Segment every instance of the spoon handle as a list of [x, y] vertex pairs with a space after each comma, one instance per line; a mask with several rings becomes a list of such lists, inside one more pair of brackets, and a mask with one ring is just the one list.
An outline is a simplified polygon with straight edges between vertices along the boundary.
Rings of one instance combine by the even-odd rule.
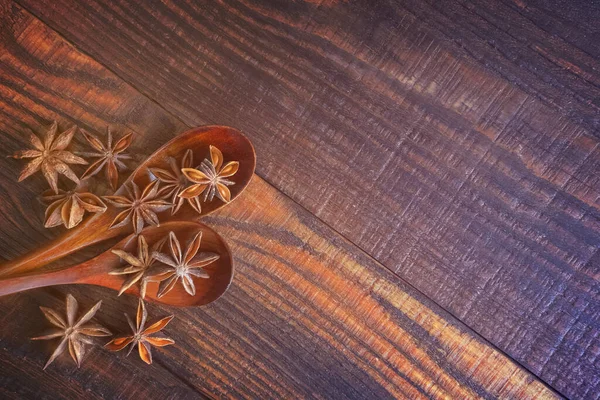
[[82, 283], [93, 281], [96, 275], [104, 273], [105, 256], [101, 255], [83, 263], [53, 272], [37, 273], [16, 277], [0, 279], [0, 296], [12, 294], [31, 289], [65, 284]]
[[112, 213], [106, 212], [105, 213], [91, 218], [78, 227], [67, 232], [63, 235], [52, 241], [29, 253], [0, 265], [0, 278], [18, 274], [22, 274], [39, 268], [87, 246], [101, 242], [128, 232], [128, 226], [119, 228], [111, 229], [106, 228], [113, 217]]
[[0, 280], [0, 296], [3, 296], [28, 290], [42, 287], [65, 284], [71, 283], [71, 277], [66, 274], [61, 274], [62, 270], [57, 272], [45, 274], [41, 277], [23, 276]]

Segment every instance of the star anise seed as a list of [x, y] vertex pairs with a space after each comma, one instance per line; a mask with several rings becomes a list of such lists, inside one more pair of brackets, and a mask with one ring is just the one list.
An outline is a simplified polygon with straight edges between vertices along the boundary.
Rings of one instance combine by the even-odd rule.
[[[189, 148], [184, 155], [179, 166], [177, 165], [176, 161], [173, 157], [169, 157], [168, 161], [171, 171], [159, 168], [149, 168], [150, 172], [161, 182], [162, 186], [158, 195], [159, 197], [170, 198], [172, 204], [171, 215], [176, 214], [180, 209], [186, 199], [179, 197], [179, 193], [188, 186], [188, 181], [181, 171], [184, 168], [190, 168], [193, 164], [193, 153]], [[187, 198], [188, 203], [196, 212], [201, 213], [201, 205], [198, 197]]]
[[180, 279], [185, 290], [189, 294], [194, 296], [196, 292], [193, 277], [208, 279], [209, 275], [201, 269], [219, 259], [220, 255], [210, 252], [204, 252], [198, 253], [200, 246], [202, 236], [202, 232], [197, 233], [186, 249], [185, 254], [183, 253], [179, 242], [174, 233], [170, 231], [169, 238], [170, 256], [157, 252], [153, 254], [155, 259], [164, 264], [166, 267], [159, 271], [159, 276], [161, 280], [157, 295], [159, 298], [170, 292]]
[[169, 316], [162, 319], [146, 328], [145, 327], [147, 316], [147, 312], [143, 300], [140, 298], [136, 318], [136, 324], [134, 325], [129, 316], [125, 314], [129, 325], [132, 331], [132, 335], [117, 338], [107, 343], [105, 347], [111, 351], [119, 351], [130, 345], [128, 356], [137, 344], [139, 353], [141, 359], [148, 364], [152, 363], [151, 345], [161, 347], [174, 344], [175, 343], [172, 339], [164, 337], [151, 337], [151, 335], [162, 330], [172, 320], [174, 316]]
[[46, 333], [45, 335], [33, 338], [31, 340], [47, 340], [62, 337], [61, 341], [45, 365], [43, 369], [45, 369], [59, 356], [64, 352], [67, 347], [72, 358], [76, 363], [79, 368], [85, 353], [85, 344], [94, 344], [88, 337], [95, 337], [110, 336], [111, 334], [107, 329], [98, 324], [89, 322], [100, 308], [102, 302], [98, 301], [95, 305], [76, 321], [76, 317], [78, 312], [78, 304], [76, 299], [69, 293], [66, 300], [66, 320], [60, 315], [54, 311], [45, 307], [40, 308], [47, 320], [56, 327]]
[[181, 172], [194, 184], [181, 191], [178, 196], [185, 198], [195, 198], [204, 192], [203, 201], [208, 202], [212, 201], [215, 195], [221, 200], [226, 203], [231, 200], [231, 194], [228, 186], [236, 184], [232, 180], [224, 179], [234, 175], [239, 170], [239, 162], [233, 161], [223, 165], [223, 155], [220, 150], [211, 145], [210, 148], [210, 154], [211, 160], [205, 159], [197, 169], [191, 168], [182, 168]]
[[113, 146], [112, 141], [112, 131], [107, 127], [107, 144], [105, 145], [97, 138], [93, 135], [83, 130], [82, 132], [87, 141], [97, 152], [88, 152], [80, 154], [89, 157], [98, 158], [98, 160], [91, 164], [81, 177], [81, 179], [85, 179], [98, 173], [106, 166], [105, 171], [106, 177], [112, 190], [116, 190], [118, 183], [118, 169], [127, 169], [122, 160], [126, 160], [131, 158], [131, 156], [123, 153], [130, 145], [132, 141], [132, 134], [131, 132], [122, 137]]
[[75, 227], [81, 222], [86, 211], [92, 213], [103, 213], [107, 208], [105, 203], [97, 196], [89, 192], [84, 191], [85, 189], [81, 187], [70, 191], [66, 191], [59, 189], [58, 194], [54, 194], [51, 190], [47, 191], [42, 194], [42, 200], [49, 204], [46, 210], [45, 217], [45, 227], [50, 228], [62, 224], [68, 229]]
[[132, 221], [135, 234], [139, 234], [143, 228], [145, 223], [155, 226], [159, 226], [159, 221], [156, 213], [164, 211], [172, 207], [170, 203], [157, 197], [159, 180], [154, 180], [148, 184], [142, 193], [136, 184], [131, 181], [132, 191], [127, 186], [125, 187], [128, 193], [128, 197], [122, 196], [104, 196], [104, 199], [113, 205], [118, 208], [125, 208], [125, 210], [118, 214], [111, 224], [109, 228], [113, 228], [122, 226]]
[[166, 238], [155, 243], [149, 252], [148, 244], [144, 236], [140, 234], [138, 237], [138, 248], [137, 246], [138, 255], [136, 256], [119, 249], [112, 250], [113, 253], [123, 260], [128, 263], [128, 266], [109, 272], [110, 275], [127, 275], [130, 277], [124, 281], [118, 295], [119, 296], [139, 281], [140, 287], [140, 297], [144, 300], [148, 281], [154, 281], [148, 274], [155, 261], [152, 253], [161, 249], [166, 240]]
[[82, 158], [77, 156], [66, 150], [65, 150], [70, 143], [78, 127], [74, 126], [58, 135], [58, 123], [54, 121], [44, 138], [43, 143], [36, 135], [31, 134], [29, 140], [34, 149], [21, 151], [16, 152], [12, 157], [17, 159], [28, 158], [33, 158], [24, 168], [19, 176], [18, 181], [22, 181], [36, 172], [41, 169], [44, 176], [55, 193], [58, 193], [58, 174], [62, 174], [77, 184], [79, 183], [79, 179], [67, 164], [89, 164]]

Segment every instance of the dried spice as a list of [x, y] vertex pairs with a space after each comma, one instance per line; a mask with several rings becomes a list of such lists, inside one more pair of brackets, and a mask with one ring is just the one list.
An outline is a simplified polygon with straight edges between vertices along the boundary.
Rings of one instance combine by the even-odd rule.
[[195, 198], [204, 192], [203, 201], [208, 202], [212, 201], [215, 195], [221, 200], [226, 203], [231, 200], [231, 194], [228, 187], [234, 184], [235, 182], [225, 179], [234, 175], [239, 170], [239, 162], [233, 161], [223, 165], [223, 155], [220, 150], [213, 146], [210, 146], [210, 160], [205, 159], [197, 169], [191, 168], [182, 168], [182, 173], [194, 184], [181, 191], [179, 196], [185, 198]]
[[140, 297], [144, 300], [146, 292], [147, 282], [155, 280], [151, 274], [151, 268], [155, 261], [153, 254], [156, 251], [160, 251], [167, 238], [155, 243], [150, 251], [148, 245], [144, 236], [140, 234], [138, 237], [137, 256], [118, 249], [112, 250], [113, 253], [130, 265], [116, 270], [109, 273], [111, 275], [129, 275], [129, 278], [125, 280], [117, 296], [119, 296], [139, 281], [140, 286]]
[[139, 353], [141, 359], [148, 364], [152, 363], [151, 345], [161, 347], [174, 344], [173, 339], [162, 337], [151, 337], [151, 335], [160, 331], [173, 319], [173, 316], [169, 316], [162, 319], [146, 328], [145, 327], [147, 316], [147, 312], [143, 301], [140, 298], [136, 318], [136, 324], [134, 325], [129, 316], [126, 314], [127, 321], [132, 331], [132, 335], [124, 337], [116, 338], [104, 346], [111, 351], [119, 351], [130, 345], [128, 356], [137, 344]]
[[161, 297], [173, 289], [177, 282], [181, 279], [184, 288], [188, 294], [194, 296], [196, 291], [193, 277], [208, 279], [209, 276], [202, 268], [219, 259], [219, 255], [211, 252], [202, 252], [198, 253], [201, 244], [202, 232], [197, 233], [186, 249], [185, 254], [183, 254], [180, 244], [174, 233], [170, 231], [169, 238], [170, 256], [158, 252], [154, 253], [154, 258], [166, 266], [161, 272], [162, 281], [159, 286], [157, 297]]
[[70, 143], [77, 129], [75, 125], [57, 136], [58, 130], [58, 123], [54, 121], [44, 138], [43, 142], [35, 135], [31, 134], [29, 140], [34, 149], [19, 151], [12, 156], [17, 159], [28, 158], [32, 158], [22, 171], [18, 179], [19, 183], [39, 170], [41, 170], [53, 191], [58, 194], [58, 174], [62, 174], [74, 182], [79, 184], [79, 179], [67, 164], [79, 164], [83, 165], [88, 164], [84, 159], [75, 155], [70, 152], [65, 150]]
[[62, 337], [61, 341], [45, 365], [44, 370], [60, 355], [64, 352], [67, 347], [72, 358], [76, 363], [79, 368], [85, 353], [85, 344], [94, 344], [89, 337], [95, 337], [110, 336], [111, 334], [107, 329], [98, 324], [89, 322], [100, 308], [102, 301], [98, 302], [77, 321], [75, 319], [78, 312], [78, 301], [69, 293], [66, 300], [66, 320], [56, 312], [45, 307], [40, 307], [47, 320], [56, 327], [52, 329], [42, 336], [32, 338], [32, 340], [47, 340]]
[[118, 214], [111, 224], [110, 228], [120, 227], [125, 225], [131, 221], [136, 234], [140, 233], [146, 223], [155, 226], [159, 226], [159, 221], [156, 213], [164, 211], [170, 208], [171, 204], [164, 200], [157, 198], [159, 180], [154, 180], [146, 186], [142, 193], [139, 188], [135, 183], [131, 182], [132, 190], [127, 186], [125, 186], [128, 193], [128, 197], [122, 196], [106, 196], [103, 198], [116, 207], [121, 208], [125, 208], [125, 210]]
[[[181, 171], [184, 168], [190, 168], [193, 164], [193, 153], [189, 148], [184, 155], [179, 166], [173, 157], [169, 157], [168, 161], [171, 171], [159, 168], [149, 168], [150, 172], [161, 182], [161, 188], [159, 192], [159, 197], [170, 198], [172, 205], [171, 214], [173, 215], [178, 212], [186, 199], [179, 197], [179, 193], [188, 186], [188, 181]], [[196, 212], [201, 213], [201, 206], [198, 196], [187, 198], [187, 201]]]
[[65, 191], [60, 188], [56, 195], [51, 191], [47, 191], [42, 194], [42, 200], [48, 204], [45, 215], [45, 227], [48, 228], [57, 226], [63, 224], [66, 228], [70, 229], [78, 225], [82, 220], [85, 212], [96, 213], [102, 213], [106, 211], [106, 205], [99, 197], [89, 192], [83, 191], [83, 188], [77, 188], [70, 191]]
[[97, 158], [99, 159], [91, 164], [80, 179], [85, 179], [94, 175], [101, 171], [104, 166], [106, 177], [112, 190], [116, 190], [118, 183], [118, 168], [127, 169], [122, 160], [126, 160], [131, 158], [131, 156], [123, 153], [130, 145], [132, 141], [132, 133], [127, 134], [121, 138], [113, 145], [112, 142], [112, 134], [110, 128], [107, 128], [107, 144], [105, 145], [97, 138], [93, 135], [83, 130], [81, 131], [88, 142], [97, 152], [91, 152], [81, 153], [83, 156]]

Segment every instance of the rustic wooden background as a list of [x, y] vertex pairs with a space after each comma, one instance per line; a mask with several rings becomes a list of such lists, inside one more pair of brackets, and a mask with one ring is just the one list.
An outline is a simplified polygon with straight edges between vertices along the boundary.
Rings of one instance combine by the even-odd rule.
[[[337, 398], [600, 398], [600, 3], [587, 0], [363, 0], [250, 1], [0, 0], [0, 135], [6, 155], [26, 145], [26, 130], [41, 132], [56, 118], [63, 128], [73, 124], [100, 133], [110, 124], [116, 132], [135, 131], [134, 153], [145, 155], [190, 126], [224, 123], [243, 130], [255, 144], [258, 158], [256, 176], [242, 198], [203, 221], [227, 238], [235, 254], [236, 274], [232, 288], [221, 300], [201, 309], [170, 309], [149, 304], [151, 316], [176, 315], [166, 331], [178, 344], [156, 351], [153, 366], [95, 347], [78, 370], [66, 356], [42, 372], [51, 344], [28, 341], [45, 326], [37, 306], [61, 307], [66, 293], [74, 293], [85, 307], [103, 298], [99, 320], [117, 332], [127, 328], [122, 312], [134, 312], [136, 299], [98, 288], [57, 287], [0, 298], [0, 398], [103, 398]], [[46, 186], [41, 175], [16, 185], [22, 161], [0, 157], [0, 255], [10, 260], [60, 234], [62, 229], [45, 230], [42, 225], [43, 208], [35, 198]]]

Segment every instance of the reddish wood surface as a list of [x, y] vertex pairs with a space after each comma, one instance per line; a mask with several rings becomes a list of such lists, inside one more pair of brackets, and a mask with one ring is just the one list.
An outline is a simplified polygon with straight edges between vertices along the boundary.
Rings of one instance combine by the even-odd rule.
[[[176, 312], [181, 324], [168, 332], [180, 345], [156, 356], [161, 360], [152, 372], [131, 361], [126, 365], [142, 377], [157, 375], [156, 385], [178, 380], [177, 386], [220, 397], [317, 397], [334, 398], [441, 397], [552, 397], [555, 390], [568, 397], [598, 398], [600, 380], [597, 363], [599, 322], [598, 281], [600, 266], [598, 104], [594, 9], [581, 2], [548, 6], [535, 1], [431, 2], [151, 2], [135, 5], [124, 2], [18, 1], [22, 6], [3, 0], [0, 36], [0, 131], [9, 151], [22, 147], [25, 128], [38, 128], [53, 119], [102, 132], [106, 123], [138, 132], [137, 153], [147, 154], [187, 127], [210, 123], [231, 124], [249, 135], [258, 152], [258, 176], [243, 199], [206, 220], [231, 243], [239, 270], [232, 289], [221, 301], [202, 310]], [[0, 168], [3, 199], [0, 246], [6, 259], [25, 253], [56, 234], [42, 229], [40, 208], [33, 200], [45, 182], [39, 177], [15, 188], [18, 162], [4, 159]], [[90, 300], [111, 296], [105, 291], [64, 288], [0, 298], [0, 309], [13, 318], [12, 307], [44, 303], [71, 290]], [[6, 360], [10, 373], [5, 391], [13, 398], [22, 380], [21, 367], [40, 383], [39, 395], [65, 384], [58, 377], [67, 360], [46, 379], [29, 365]], [[42, 363], [44, 357], [18, 335], [28, 335], [25, 325], [14, 331], [6, 323], [1, 330], [7, 360], [26, 354]], [[128, 398], [136, 395], [137, 385], [121, 386], [119, 374], [105, 371], [105, 392]], [[122, 304], [115, 300], [105, 304], [107, 325], [122, 326]], [[73, 376], [79, 385], [99, 387], [84, 367]], [[109, 364], [111, 355], [99, 352], [94, 356]]]

